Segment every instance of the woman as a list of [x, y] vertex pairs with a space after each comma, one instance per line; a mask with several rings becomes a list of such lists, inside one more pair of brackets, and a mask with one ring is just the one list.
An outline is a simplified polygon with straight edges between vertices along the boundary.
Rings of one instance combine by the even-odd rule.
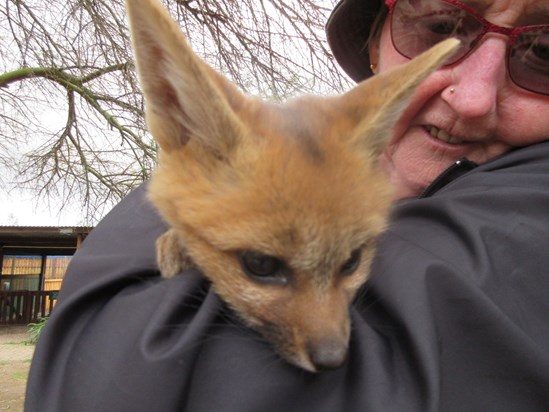
[[[457, 62], [442, 70], [425, 82], [399, 124], [391, 150], [387, 154], [387, 166], [401, 197], [416, 196], [446, 168], [455, 161], [465, 157], [477, 163], [483, 163], [509, 150], [545, 140], [549, 135], [549, 78], [548, 73], [549, 53], [549, 36], [547, 28], [521, 32], [497, 33], [498, 29], [489, 24], [510, 27], [549, 23], [547, 2], [531, 1], [504, 2], [500, 1], [484, 1], [484, 8], [473, 8], [474, 1], [388, 1], [392, 15], [372, 36], [368, 54], [364, 46], [370, 33], [364, 29], [364, 16], [376, 16], [380, 1], [341, 1], [328, 25], [328, 35], [335, 55], [351, 77], [359, 81], [374, 72], [384, 71], [413, 57], [450, 34], [463, 40], [463, 48], [454, 58]], [[483, 30], [490, 30], [488, 34], [482, 36]]]
[[[166, 229], [144, 197], [144, 187], [131, 194], [96, 228], [75, 257], [62, 291], [61, 302], [38, 346], [29, 377], [26, 411], [178, 411], [358, 411], [541, 411], [549, 408], [549, 252], [549, 143], [544, 142], [549, 134], [549, 6], [545, 0], [489, 0], [460, 3], [454, 0], [388, 0], [388, 7], [372, 0], [342, 0], [327, 25], [329, 43], [345, 70], [357, 81], [381, 71], [408, 60], [433, 41], [449, 35], [461, 37], [465, 46], [458, 60], [429, 77], [415, 95], [397, 127], [384, 161], [400, 197], [390, 228], [381, 241], [371, 280], [352, 311], [353, 329], [349, 358], [340, 369], [310, 375], [274, 358], [271, 349], [247, 329], [237, 326], [199, 273], [193, 270], [166, 283], [157, 277], [154, 260], [154, 239]], [[375, 16], [379, 16], [367, 46]]]

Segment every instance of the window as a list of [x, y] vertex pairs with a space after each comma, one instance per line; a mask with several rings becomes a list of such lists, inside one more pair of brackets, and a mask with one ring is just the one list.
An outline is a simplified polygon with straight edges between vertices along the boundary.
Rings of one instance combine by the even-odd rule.
[[28, 255], [4, 255], [2, 265], [0, 290], [29, 290], [33, 291], [44, 290], [59, 290], [68, 264], [72, 256], [50, 256]]

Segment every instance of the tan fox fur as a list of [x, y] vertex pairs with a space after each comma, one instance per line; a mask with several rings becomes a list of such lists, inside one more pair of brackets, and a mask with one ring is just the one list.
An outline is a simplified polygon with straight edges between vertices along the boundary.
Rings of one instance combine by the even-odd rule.
[[165, 277], [172, 277], [191, 265], [197, 265], [212, 283], [217, 293], [246, 324], [260, 332], [284, 359], [306, 370], [314, 371], [341, 366], [346, 357], [350, 334], [349, 306], [358, 288], [366, 281], [374, 252], [376, 238], [384, 229], [392, 198], [392, 190], [378, 160], [407, 99], [423, 79], [438, 67], [457, 46], [457, 40], [449, 40], [393, 71], [378, 75], [342, 95], [330, 97], [305, 96], [280, 105], [244, 95], [231, 83], [208, 66], [193, 53], [178, 26], [156, 0], [127, 0], [127, 4], [138, 71], [145, 97], [148, 127], [160, 146], [159, 166], [150, 182], [149, 197], [171, 229], [157, 241], [157, 258], [160, 270]]

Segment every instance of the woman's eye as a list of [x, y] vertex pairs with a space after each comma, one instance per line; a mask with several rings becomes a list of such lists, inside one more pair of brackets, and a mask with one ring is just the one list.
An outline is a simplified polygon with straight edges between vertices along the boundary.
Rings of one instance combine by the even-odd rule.
[[340, 274], [343, 275], [349, 275], [355, 272], [359, 266], [361, 261], [362, 250], [360, 249], [355, 249], [351, 254], [351, 255], [347, 261], [341, 266], [340, 270]]
[[239, 254], [239, 260], [242, 268], [246, 275], [252, 279], [260, 282], [267, 283], [285, 284], [288, 283], [288, 271], [284, 262], [279, 258], [253, 251], [245, 251]]
[[536, 44], [532, 46], [532, 51], [536, 58], [540, 60], [541, 61], [549, 61], [549, 44]]
[[455, 21], [434, 21], [436, 22], [432, 22], [429, 26], [429, 30], [434, 33], [438, 35], [442, 35], [449, 36], [453, 35], [456, 31], [456, 29], [457, 25]]
[[530, 31], [521, 34], [517, 37], [511, 51], [511, 60], [514, 64], [516, 66], [522, 65], [532, 72], [540, 73], [546, 76], [549, 72], [549, 35], [544, 31]]

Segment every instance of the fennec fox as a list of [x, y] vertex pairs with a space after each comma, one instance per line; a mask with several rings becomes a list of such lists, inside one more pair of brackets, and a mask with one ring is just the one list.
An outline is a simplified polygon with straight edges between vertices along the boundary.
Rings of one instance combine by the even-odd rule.
[[156, 0], [126, 0], [138, 72], [145, 98], [148, 127], [160, 146], [159, 166], [150, 182], [149, 197], [171, 229], [157, 240], [157, 261], [163, 277], [174, 276], [190, 265], [197, 265], [212, 283], [216, 292], [246, 324], [261, 333], [282, 358], [305, 370], [316, 371], [340, 366], [346, 358], [350, 334], [349, 306], [358, 288], [366, 281], [374, 251], [376, 238], [384, 229], [392, 197], [391, 187], [379, 164], [379, 158], [407, 99], [422, 80], [439, 66], [457, 46], [457, 40], [449, 40], [393, 71], [378, 75], [342, 95], [330, 97], [305, 96], [282, 104], [266, 102], [245, 95], [193, 53], [178, 26]]

